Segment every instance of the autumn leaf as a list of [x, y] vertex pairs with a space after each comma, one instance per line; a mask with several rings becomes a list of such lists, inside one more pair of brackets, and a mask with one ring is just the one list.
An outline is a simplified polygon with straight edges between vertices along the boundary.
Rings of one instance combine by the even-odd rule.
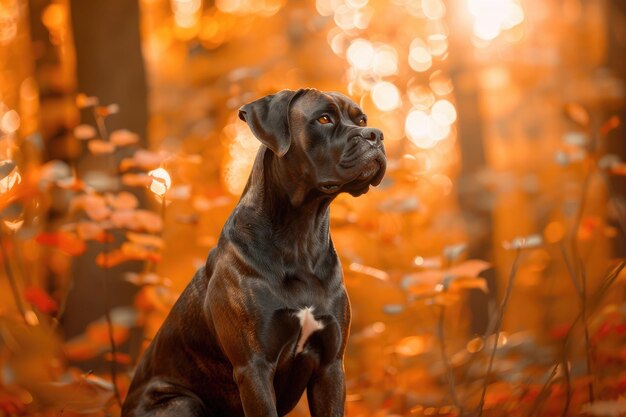
[[79, 238], [83, 240], [95, 240], [99, 238], [105, 230], [97, 223], [93, 222], [81, 222], [76, 225], [76, 232]]
[[70, 211], [79, 210], [83, 210], [91, 220], [97, 221], [101, 221], [107, 218], [112, 213], [104, 197], [97, 194], [83, 194], [72, 198]]
[[43, 245], [52, 246], [71, 256], [77, 256], [83, 254], [86, 248], [84, 241], [72, 233], [66, 232], [51, 232], [49, 233], [41, 233], [35, 238], [36, 242]]
[[139, 141], [139, 137], [137, 134], [125, 129], [116, 130], [111, 133], [109, 138], [110, 142], [116, 146], [122, 147], [137, 143]]
[[155, 273], [125, 273], [125, 280], [138, 286], [147, 285], [155, 285], [172, 286], [172, 281], [168, 278], [162, 277]]
[[39, 172], [39, 176], [40, 184], [46, 184], [54, 182], [71, 176], [71, 170], [68, 164], [63, 161], [57, 160], [53, 160], [47, 162], [40, 167]]
[[111, 268], [128, 261], [140, 261], [145, 260], [157, 263], [161, 261], [161, 255], [154, 251], [150, 250], [144, 246], [131, 242], [126, 242], [118, 249], [116, 249], [109, 252], [104, 252], [97, 255], [96, 260], [97, 265], [103, 268]]
[[58, 305], [56, 301], [50, 297], [51, 296], [42, 289], [38, 287], [27, 287], [24, 291], [24, 296], [27, 302], [33, 305], [42, 312], [48, 314], [56, 312], [58, 309]]
[[430, 338], [426, 335], [416, 335], [414, 336], [409, 336], [402, 339], [395, 344], [393, 351], [398, 354], [404, 356], [414, 356], [425, 352], [429, 348], [430, 342]]
[[[85, 334], [88, 339], [99, 345], [108, 347], [110, 342], [110, 338], [108, 325], [105, 320], [99, 320], [89, 324], [86, 329]], [[112, 323], [112, 336], [116, 346], [126, 341], [130, 332], [127, 327], [116, 323]]]
[[122, 183], [127, 186], [132, 187], [143, 187], [148, 186], [153, 182], [153, 178], [146, 174], [142, 173], [138, 174], [132, 173], [128, 173], [123, 175], [122, 176]]
[[590, 122], [590, 116], [587, 110], [581, 105], [577, 103], [567, 103], [565, 106], [565, 113], [568, 118], [582, 127], [587, 128]]
[[137, 168], [146, 170], [150, 170], [159, 167], [166, 157], [165, 153], [159, 152], [154, 152], [142, 149], [138, 149], [131, 158], [124, 158], [120, 164], [120, 170], [125, 171], [132, 168]]
[[86, 140], [91, 139], [95, 137], [97, 133], [96, 129], [92, 126], [87, 124], [81, 124], [75, 127], [73, 132], [75, 137], [80, 140]]
[[483, 291], [484, 293], [488, 293], [487, 281], [483, 278], [463, 277], [458, 277], [451, 282], [450, 287], [451, 290], [466, 289], [477, 289]]
[[600, 133], [604, 136], [608, 135], [611, 131], [619, 127], [621, 124], [620, 118], [617, 116], [611, 116], [600, 128]]
[[126, 234], [127, 239], [131, 242], [148, 247], [157, 248], [163, 248], [164, 243], [162, 238], [158, 236], [149, 234], [144, 234], [128, 232]]
[[471, 353], [476, 353], [480, 351], [484, 348], [484, 341], [482, 337], [475, 337], [468, 341], [466, 345], [466, 350]]
[[137, 208], [139, 203], [137, 197], [129, 192], [123, 191], [116, 195], [108, 194], [106, 197], [108, 203], [113, 209], [118, 210], [128, 210]]
[[610, 170], [611, 174], [626, 176], [626, 163], [620, 162], [616, 162], [611, 165]]
[[91, 375], [90, 377], [84, 377], [78, 380], [66, 382], [65, 381], [42, 383], [36, 384], [34, 388], [32, 389], [41, 406], [45, 408], [53, 407], [59, 409], [71, 411], [83, 414], [101, 412], [113, 401], [114, 394], [112, 385], [106, 381]]
[[93, 139], [88, 142], [87, 146], [90, 152], [95, 155], [108, 154], [113, 153], [116, 147], [113, 143], [105, 141], [98, 139]]
[[87, 96], [87, 95], [83, 93], [79, 93], [76, 97], [76, 104], [78, 108], [84, 108], [96, 106], [100, 103], [97, 97], [91, 96]]
[[491, 264], [482, 260], [474, 259], [472, 260], [468, 260], [463, 262], [448, 269], [448, 274], [453, 276], [460, 277], [470, 277], [468, 278], [476, 277], [482, 272], [487, 269], [491, 268]]
[[66, 342], [63, 348], [64, 353], [66, 358], [75, 361], [84, 361], [92, 359], [96, 357], [106, 350], [107, 348], [101, 344], [89, 339], [84, 335], [82, 335], [71, 339]]
[[58, 187], [65, 190], [76, 191], [81, 191], [85, 189], [85, 183], [81, 180], [80, 180], [73, 176], [69, 177], [60, 179], [55, 182]]
[[171, 289], [161, 286], [144, 286], [139, 291], [135, 299], [134, 307], [140, 311], [152, 311], [154, 310], [164, 312], [168, 312], [177, 298], [177, 295], [171, 291]]
[[102, 268], [112, 268], [124, 262], [131, 260], [121, 250], [118, 249], [107, 252], [103, 252], [98, 254], [95, 261], [98, 266]]
[[98, 116], [102, 117], [106, 117], [110, 115], [117, 114], [119, 111], [119, 105], [114, 103], [106, 106], [99, 106], [95, 108], [95, 112]]
[[146, 210], [137, 210], [135, 213], [136, 228], [132, 230], [144, 230], [151, 233], [156, 233], [161, 231], [163, 227], [163, 223], [160, 216], [150, 211]]

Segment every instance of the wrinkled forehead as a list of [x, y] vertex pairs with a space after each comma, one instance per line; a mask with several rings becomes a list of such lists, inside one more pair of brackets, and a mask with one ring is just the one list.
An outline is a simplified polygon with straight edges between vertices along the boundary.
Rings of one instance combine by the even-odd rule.
[[337, 112], [352, 118], [363, 114], [363, 111], [349, 98], [341, 93], [333, 92], [321, 92], [317, 90], [308, 90], [292, 104], [292, 111], [308, 116], [316, 115], [322, 112]]

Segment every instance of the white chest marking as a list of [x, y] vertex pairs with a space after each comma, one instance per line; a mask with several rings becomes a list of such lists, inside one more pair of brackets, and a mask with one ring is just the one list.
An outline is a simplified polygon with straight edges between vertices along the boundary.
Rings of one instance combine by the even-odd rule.
[[297, 312], [295, 315], [299, 319], [301, 327], [301, 331], [299, 339], [297, 345], [296, 353], [302, 352], [304, 345], [311, 334], [316, 331], [324, 328], [324, 324], [316, 320], [313, 313], [314, 309], [313, 307], [305, 307]]

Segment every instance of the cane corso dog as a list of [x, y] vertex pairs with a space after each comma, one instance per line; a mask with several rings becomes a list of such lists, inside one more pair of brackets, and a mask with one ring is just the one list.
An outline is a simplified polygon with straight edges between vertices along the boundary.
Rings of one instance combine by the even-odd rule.
[[180, 297], [139, 363], [122, 411], [124, 417], [172, 416], [259, 417], [283, 416], [295, 407], [306, 389], [311, 416], [343, 416], [345, 396], [343, 357], [350, 326], [350, 306], [342, 278], [342, 270], [329, 233], [329, 204], [339, 193], [346, 192], [358, 197], [381, 182], [386, 166], [382, 131], [367, 126], [367, 117], [358, 106], [344, 95], [309, 89], [283, 90], [240, 107], [239, 116], [262, 143], [240, 200], [225, 224], [217, 244]]

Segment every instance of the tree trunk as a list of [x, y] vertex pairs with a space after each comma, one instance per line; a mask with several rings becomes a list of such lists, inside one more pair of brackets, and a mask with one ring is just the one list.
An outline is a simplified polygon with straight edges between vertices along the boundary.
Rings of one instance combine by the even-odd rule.
[[[121, 128], [138, 133], [145, 146], [147, 122], [147, 90], [143, 59], [141, 51], [139, 23], [139, 6], [137, 0], [70, 0], [70, 9], [76, 56], [77, 91], [91, 96], [96, 96], [102, 105], [118, 104], [120, 113], [107, 117], [106, 124], [108, 133]], [[83, 332], [87, 324], [103, 316], [105, 309], [121, 305], [131, 305], [136, 289], [122, 279], [123, 273], [134, 267], [114, 268], [106, 273], [95, 264], [95, 256], [106, 249], [99, 245], [90, 245], [89, 251], [78, 259], [74, 266], [74, 287], [69, 297], [63, 324], [68, 338]], [[98, 171], [111, 172], [111, 159], [91, 155], [84, 150], [77, 163], [78, 175], [82, 176], [88, 171]], [[82, 111], [81, 122], [96, 126], [90, 111]], [[103, 292], [103, 285], [108, 285], [108, 303]], [[109, 251], [120, 243], [109, 244]], [[115, 156], [119, 159], [123, 155], [119, 153]]]

